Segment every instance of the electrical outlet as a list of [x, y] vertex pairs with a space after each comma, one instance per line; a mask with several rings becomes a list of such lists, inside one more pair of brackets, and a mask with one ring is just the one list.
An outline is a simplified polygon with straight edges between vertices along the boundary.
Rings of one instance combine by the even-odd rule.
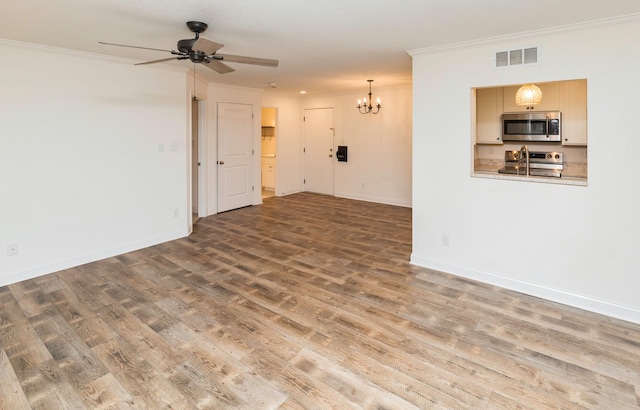
[[364, 189], [365, 189], [365, 184], [363, 181], [361, 184], [361, 188]]
[[442, 246], [449, 247], [450, 245], [450, 239], [448, 235], [444, 235], [443, 233], [442, 238]]
[[179, 216], [179, 208], [176, 208], [173, 210], [173, 214], [174, 218], [180, 217]]
[[17, 243], [12, 243], [8, 244], [7, 249], [7, 256], [13, 256], [18, 254], [18, 243], [16, 242]]
[[164, 145], [163, 143], [159, 143], [158, 146], [158, 152], [164, 152]]
[[170, 151], [172, 151], [174, 152], [179, 150], [179, 144], [176, 142], [172, 142], [174, 143], [171, 143], [170, 147]]

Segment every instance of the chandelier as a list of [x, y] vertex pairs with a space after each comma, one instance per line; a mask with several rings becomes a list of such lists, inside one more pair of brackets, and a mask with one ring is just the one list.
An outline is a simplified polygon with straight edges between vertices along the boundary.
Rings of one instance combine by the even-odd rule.
[[[380, 110], [381, 106], [379, 97], [377, 101], [376, 107], [372, 106], [372, 98], [371, 83], [375, 80], [367, 80], [369, 83], [369, 94], [368, 92], [369, 99], [367, 104], [367, 99], [365, 96], [364, 101], [358, 100], [358, 104], [357, 107], [361, 114], [377, 114]], [[374, 111], [374, 107], [376, 110]]]
[[518, 89], [516, 93], [515, 100], [516, 105], [521, 106], [527, 106], [527, 110], [531, 106], [540, 104], [542, 101], [542, 92], [540, 88], [533, 84], [525, 84]]

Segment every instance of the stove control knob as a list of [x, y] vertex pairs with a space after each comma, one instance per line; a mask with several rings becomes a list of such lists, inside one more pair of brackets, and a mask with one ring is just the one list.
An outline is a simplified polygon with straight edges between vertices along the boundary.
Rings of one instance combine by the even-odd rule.
[[547, 154], [547, 158], [549, 159], [553, 156], [551, 154]]
[[560, 158], [559, 154], [556, 154], [555, 157], [555, 159], [559, 159]]

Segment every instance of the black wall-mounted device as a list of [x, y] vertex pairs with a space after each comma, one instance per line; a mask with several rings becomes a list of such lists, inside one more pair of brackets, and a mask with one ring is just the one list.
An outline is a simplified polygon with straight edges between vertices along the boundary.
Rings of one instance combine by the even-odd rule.
[[336, 153], [336, 157], [339, 162], [347, 162], [347, 154], [348, 150], [346, 149], [349, 147], [345, 146], [338, 146], [337, 149]]

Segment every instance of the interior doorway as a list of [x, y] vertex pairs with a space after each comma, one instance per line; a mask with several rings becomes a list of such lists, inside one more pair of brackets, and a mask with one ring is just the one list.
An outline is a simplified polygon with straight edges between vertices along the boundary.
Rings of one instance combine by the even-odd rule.
[[261, 110], [261, 175], [262, 197], [264, 199], [270, 197], [275, 196], [277, 167], [277, 108], [266, 107]]
[[192, 226], [196, 223], [199, 218], [206, 216], [206, 174], [204, 176], [206, 152], [206, 101], [193, 97], [191, 107], [191, 200]]
[[198, 213], [199, 183], [199, 137], [199, 118], [198, 101], [196, 97], [193, 97], [191, 107], [191, 122], [192, 126], [191, 139], [191, 163], [192, 185], [191, 187], [192, 195], [191, 201], [192, 205], [192, 225], [196, 223], [199, 217]]
[[334, 140], [334, 108], [319, 108], [315, 109], [304, 109], [304, 190], [306, 191], [330, 195], [334, 195], [334, 171], [333, 167], [334, 161], [333, 154]]

